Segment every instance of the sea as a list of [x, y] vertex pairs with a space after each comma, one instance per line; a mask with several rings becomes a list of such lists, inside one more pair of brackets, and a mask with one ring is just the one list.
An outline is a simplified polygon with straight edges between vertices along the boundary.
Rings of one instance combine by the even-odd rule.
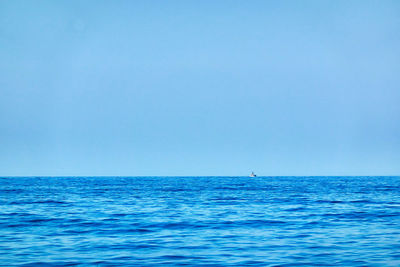
[[400, 266], [400, 177], [330, 177], [95, 177], [0, 177], [0, 266]]

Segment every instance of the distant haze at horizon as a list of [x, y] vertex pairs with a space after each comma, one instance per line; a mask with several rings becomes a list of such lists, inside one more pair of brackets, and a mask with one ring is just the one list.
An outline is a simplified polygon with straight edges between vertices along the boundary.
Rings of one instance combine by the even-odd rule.
[[0, 176], [189, 176], [246, 176], [252, 171], [261, 176], [366, 175], [400, 175], [400, 1], [167, 1], [163, 2], [141, 1], [0, 1]]

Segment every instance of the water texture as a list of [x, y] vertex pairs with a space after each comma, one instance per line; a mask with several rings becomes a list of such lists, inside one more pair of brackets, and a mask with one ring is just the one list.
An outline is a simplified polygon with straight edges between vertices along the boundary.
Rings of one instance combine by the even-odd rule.
[[155, 177], [0, 177], [0, 266], [237, 266], [292, 266], [296, 265], [339, 266], [400, 266], [400, 177]]

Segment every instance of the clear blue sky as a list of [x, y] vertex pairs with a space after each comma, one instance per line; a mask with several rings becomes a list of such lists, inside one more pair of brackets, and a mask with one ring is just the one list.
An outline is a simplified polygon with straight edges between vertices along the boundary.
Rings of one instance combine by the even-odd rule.
[[252, 170], [261, 175], [400, 175], [400, 1], [117, 1], [28, 1], [0, 0], [0, 175], [247, 175]]

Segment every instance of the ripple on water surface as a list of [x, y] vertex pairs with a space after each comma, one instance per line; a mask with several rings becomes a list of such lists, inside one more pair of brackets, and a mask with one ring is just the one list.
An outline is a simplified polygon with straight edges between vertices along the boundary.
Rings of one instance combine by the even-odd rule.
[[400, 265], [400, 177], [394, 177], [161, 177], [13, 177], [0, 179], [0, 265], [41, 266], [130, 266], [178, 265], [217, 266], [314, 265], [333, 266]]

